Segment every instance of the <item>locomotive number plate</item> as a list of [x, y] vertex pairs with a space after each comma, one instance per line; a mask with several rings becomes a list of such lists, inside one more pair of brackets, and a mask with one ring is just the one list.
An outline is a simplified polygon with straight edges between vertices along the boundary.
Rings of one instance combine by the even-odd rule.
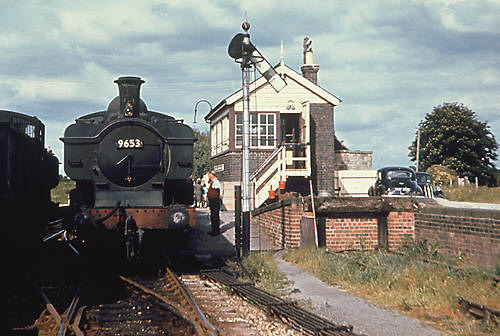
[[117, 148], [120, 149], [139, 148], [143, 148], [144, 146], [143, 140], [139, 139], [129, 138], [131, 139], [118, 139], [117, 144]]

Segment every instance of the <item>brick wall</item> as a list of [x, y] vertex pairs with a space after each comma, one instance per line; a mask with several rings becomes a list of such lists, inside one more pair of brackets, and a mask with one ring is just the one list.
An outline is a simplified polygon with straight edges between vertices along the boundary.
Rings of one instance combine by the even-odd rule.
[[445, 208], [423, 208], [420, 212], [415, 214], [415, 227], [417, 240], [422, 240], [426, 239], [429, 243], [436, 244], [442, 252], [451, 256], [461, 257], [466, 261], [481, 265], [490, 266], [500, 262], [500, 211]]
[[378, 247], [393, 249], [414, 241], [415, 235], [413, 223], [413, 217], [414, 213], [411, 211], [392, 211], [387, 213], [365, 212], [367, 213], [353, 212], [348, 212], [336, 214], [329, 214], [325, 219], [325, 246], [331, 250], [360, 249], [374, 249]]
[[376, 248], [378, 244], [377, 229], [377, 217], [370, 215], [356, 214], [352, 214], [348, 217], [345, 213], [341, 215], [329, 216], [325, 221], [326, 248], [335, 251], [349, 249], [359, 249], [363, 248], [370, 249]]
[[372, 151], [361, 151], [339, 150], [335, 150], [335, 170], [368, 170], [372, 169]]
[[[230, 151], [211, 157], [211, 167], [224, 165], [224, 170], [216, 172], [216, 176], [223, 184], [223, 198], [222, 200], [224, 208], [228, 210], [234, 210], [234, 186], [237, 184], [241, 184], [241, 175], [242, 155], [242, 151], [234, 152], [228, 152]], [[250, 152], [250, 173], [255, 170], [266, 160], [268, 156], [272, 154], [272, 150], [255, 150]], [[249, 195], [253, 195], [252, 189]]]
[[253, 214], [253, 221], [256, 221], [269, 237], [275, 247], [286, 248], [296, 248], [300, 247], [300, 224], [302, 216], [310, 216], [310, 214], [304, 211], [304, 207], [300, 198], [282, 200], [257, 210]]
[[415, 211], [391, 211], [387, 216], [388, 238], [388, 243], [389, 249], [393, 249], [403, 245], [413, 243], [415, 240], [415, 228], [414, 221]]
[[[320, 244], [331, 250], [358, 249], [360, 248], [373, 249], [379, 246], [394, 249], [405, 244], [423, 240], [438, 246], [443, 253], [463, 258], [467, 262], [480, 265], [490, 266], [500, 263], [500, 211], [460, 209], [441, 207], [422, 207], [415, 211], [412, 200], [408, 199], [370, 198], [350, 200], [347, 206], [338, 198], [317, 205], [316, 212]], [[276, 247], [291, 248], [299, 247], [301, 243], [300, 230], [301, 218], [311, 216], [311, 213], [306, 211], [310, 206], [307, 198], [282, 200], [267, 206], [253, 213], [254, 217], [269, 235]]]
[[319, 65], [315, 65], [305, 64], [301, 66], [302, 75], [307, 79], [315, 84], [318, 84], [318, 77]]
[[314, 182], [314, 188], [319, 195], [323, 192], [333, 196], [334, 186], [333, 187], [334, 175], [334, 162], [335, 158], [334, 141], [334, 116], [333, 105], [326, 103], [310, 103], [311, 127], [311, 158], [312, 178]]
[[[413, 222], [414, 216], [413, 209], [391, 209], [394, 211], [388, 211], [384, 209], [369, 212], [356, 209], [349, 211], [339, 208], [339, 212], [328, 209], [322, 212], [321, 207], [317, 212], [318, 230], [318, 235], [320, 239], [320, 245], [324, 246], [331, 250], [360, 249], [373, 249], [377, 247], [381, 247], [393, 249], [406, 243], [413, 242], [415, 237]], [[309, 198], [283, 199], [253, 212], [253, 220], [257, 222], [269, 236], [276, 247], [289, 248], [301, 247], [301, 224], [301, 217], [312, 217], [312, 213], [308, 211], [310, 207]], [[363, 200], [354, 199], [355, 203], [363, 203]], [[381, 204], [388, 203], [381, 200]]]
[[[224, 171], [217, 172], [217, 176], [220, 181], [226, 182], [237, 182], [241, 181], [242, 152], [240, 150], [235, 152], [227, 152], [211, 157], [211, 167], [219, 165], [224, 164]], [[250, 172], [255, 171], [272, 153], [275, 149], [263, 150], [255, 150], [250, 151]]]

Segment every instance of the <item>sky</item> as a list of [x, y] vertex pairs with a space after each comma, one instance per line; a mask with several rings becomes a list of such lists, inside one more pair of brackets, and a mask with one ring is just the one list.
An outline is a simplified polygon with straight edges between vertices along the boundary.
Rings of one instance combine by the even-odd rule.
[[477, 114], [478, 119], [489, 124], [496, 140], [500, 142], [500, 0], [464, 1], [451, 0], [387, 1], [288, 0], [216, 1], [175, 0], [109, 1], [22, 1], [0, 0], [0, 109], [14, 111], [36, 116], [46, 125], [46, 144], [62, 162], [64, 129], [78, 117], [92, 112], [105, 110], [108, 104], [118, 93], [114, 80], [121, 76], [138, 76], [145, 79], [140, 94], [149, 109], [171, 115], [202, 131], [209, 130], [202, 117], [210, 111], [207, 103], [198, 104], [197, 123], [193, 123], [195, 104], [202, 99], [210, 101], [213, 106], [242, 87], [240, 67], [227, 55], [227, 47], [233, 36], [240, 32], [245, 12], [250, 23], [251, 40], [272, 65], [279, 64], [283, 42], [285, 63], [299, 73], [303, 61], [302, 42], [306, 36], [311, 38], [315, 61], [320, 67], [318, 78], [319, 85], [342, 100], [335, 112], [335, 134], [349, 149], [373, 151], [373, 169], [391, 165], [411, 165], [408, 148], [415, 137], [418, 124], [435, 107], [447, 102], [463, 103]]

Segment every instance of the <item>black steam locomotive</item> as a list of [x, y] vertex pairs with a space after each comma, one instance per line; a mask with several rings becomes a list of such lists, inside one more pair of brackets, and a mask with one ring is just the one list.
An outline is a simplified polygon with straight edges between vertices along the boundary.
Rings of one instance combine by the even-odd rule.
[[145, 235], [167, 234], [171, 235], [184, 232], [195, 225], [195, 211], [191, 206], [193, 202], [193, 190], [191, 176], [193, 168], [193, 144], [195, 140], [193, 130], [181, 121], [161, 113], [149, 111], [140, 97], [140, 85], [145, 82], [137, 77], [121, 77], [115, 80], [119, 88], [119, 95], [111, 101], [106, 111], [97, 112], [80, 117], [66, 129], [62, 140], [64, 144], [64, 166], [66, 174], [76, 182], [76, 188], [70, 192], [70, 208], [75, 209], [74, 224], [77, 230], [89, 232], [92, 228], [102, 228], [120, 233], [124, 243], [127, 258], [132, 261], [138, 257]]

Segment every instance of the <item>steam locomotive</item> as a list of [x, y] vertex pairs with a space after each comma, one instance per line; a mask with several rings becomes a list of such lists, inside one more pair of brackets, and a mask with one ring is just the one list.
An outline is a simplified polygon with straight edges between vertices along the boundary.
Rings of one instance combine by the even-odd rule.
[[70, 192], [70, 208], [75, 209], [72, 224], [76, 231], [84, 235], [95, 235], [95, 229], [103, 229], [118, 233], [122, 237], [124, 250], [129, 261], [139, 259], [145, 236], [170, 236], [185, 233], [196, 224], [193, 204], [193, 187], [191, 177], [193, 169], [193, 145], [195, 140], [192, 128], [171, 116], [157, 112], [149, 111], [140, 96], [140, 88], [144, 81], [138, 77], [121, 77], [114, 81], [118, 85], [119, 95], [111, 101], [106, 111], [95, 112], [78, 118], [75, 123], [67, 127], [62, 138], [64, 145], [64, 168], [67, 175], [76, 182], [76, 188]]

